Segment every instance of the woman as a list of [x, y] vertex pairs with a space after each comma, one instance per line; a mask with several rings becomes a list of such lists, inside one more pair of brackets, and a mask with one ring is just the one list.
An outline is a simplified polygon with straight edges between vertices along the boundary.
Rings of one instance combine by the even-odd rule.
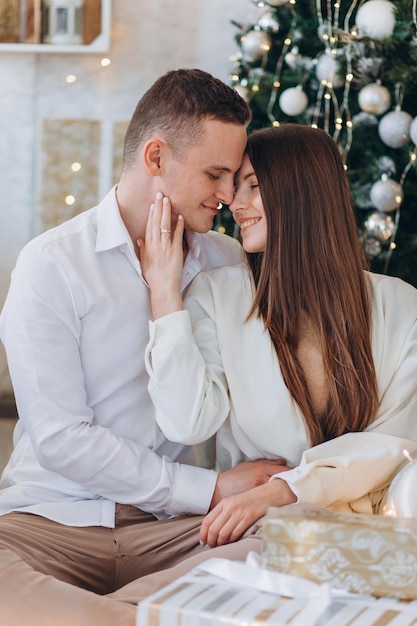
[[326, 132], [294, 123], [255, 132], [249, 136], [246, 155], [236, 178], [236, 192], [230, 208], [239, 227], [248, 263], [202, 273], [194, 280], [182, 307], [179, 290], [183, 220], [177, 220], [173, 237], [169, 201], [158, 199], [150, 213], [146, 243], [141, 246], [141, 262], [152, 292], [153, 317], [146, 357], [157, 422], [169, 439], [195, 445], [217, 432], [218, 464], [222, 470], [245, 458], [283, 458], [286, 463], [268, 483], [223, 501], [207, 515], [199, 537], [211, 546], [235, 540], [252, 524], [265, 514], [267, 507], [299, 502], [364, 513], [381, 513], [388, 484], [404, 460], [403, 449], [413, 454], [417, 449], [417, 290], [398, 279], [365, 272], [347, 178], [336, 143]]

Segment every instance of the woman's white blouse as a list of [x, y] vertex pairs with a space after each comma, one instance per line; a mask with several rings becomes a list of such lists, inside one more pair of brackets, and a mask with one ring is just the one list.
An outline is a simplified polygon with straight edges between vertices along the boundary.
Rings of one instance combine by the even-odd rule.
[[381, 494], [405, 459], [403, 449], [417, 454], [417, 290], [399, 279], [368, 273], [372, 289], [372, 347], [379, 387], [380, 405], [376, 419], [362, 433], [350, 433], [310, 448], [302, 414], [290, 396], [283, 380], [274, 348], [261, 320], [253, 317], [245, 321], [253, 298], [250, 276], [245, 264], [201, 273], [195, 278], [184, 303], [186, 309], [150, 322], [150, 339], [146, 351], [146, 366], [150, 377], [149, 390], [156, 408], [156, 421], [168, 439], [188, 444], [198, 443], [217, 433], [217, 463], [221, 471], [243, 460], [262, 458], [284, 458], [293, 469], [277, 476], [288, 483], [300, 502], [370, 513], [380, 505]]

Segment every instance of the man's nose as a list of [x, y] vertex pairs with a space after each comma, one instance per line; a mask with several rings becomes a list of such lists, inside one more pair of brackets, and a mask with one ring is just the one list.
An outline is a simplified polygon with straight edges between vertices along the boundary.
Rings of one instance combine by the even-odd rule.
[[232, 202], [234, 194], [234, 186], [233, 179], [229, 181], [222, 181], [222, 183], [219, 187], [216, 193], [216, 198], [218, 198], [221, 203], [229, 205]]

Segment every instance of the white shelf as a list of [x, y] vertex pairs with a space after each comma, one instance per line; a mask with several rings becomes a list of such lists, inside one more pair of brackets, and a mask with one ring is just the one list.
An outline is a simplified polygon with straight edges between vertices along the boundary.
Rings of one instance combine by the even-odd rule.
[[33, 53], [47, 53], [45, 54], [56, 53], [95, 53], [108, 52], [110, 48], [111, 12], [111, 0], [102, 0], [101, 17], [101, 33], [96, 39], [89, 44], [58, 44], [44, 43], [36, 44], [14, 43], [0, 43], [0, 52]]

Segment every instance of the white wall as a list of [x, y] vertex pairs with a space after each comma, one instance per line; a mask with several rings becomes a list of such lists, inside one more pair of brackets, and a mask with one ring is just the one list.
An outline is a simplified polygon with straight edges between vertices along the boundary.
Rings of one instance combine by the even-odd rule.
[[[254, 8], [253, 0], [112, 0], [111, 43], [109, 52], [105, 54], [70, 54], [13, 52], [0, 50], [0, 308], [4, 302], [9, 284], [10, 274], [20, 250], [36, 233], [37, 198], [39, 194], [39, 131], [41, 120], [47, 118], [77, 118], [107, 121], [121, 121], [129, 119], [139, 98], [157, 77], [169, 70], [184, 67], [200, 67], [227, 82], [231, 64], [228, 57], [237, 50], [234, 37], [238, 29], [231, 24], [232, 19], [241, 23], [251, 22]], [[3, 347], [0, 345], [0, 396], [10, 394], [11, 388]], [[100, 182], [104, 193], [111, 185], [108, 172], [104, 172]], [[112, 62], [108, 68], [101, 68], [100, 61], [103, 56], [108, 56]], [[75, 74], [79, 79], [69, 86], [65, 80], [67, 74]]]

